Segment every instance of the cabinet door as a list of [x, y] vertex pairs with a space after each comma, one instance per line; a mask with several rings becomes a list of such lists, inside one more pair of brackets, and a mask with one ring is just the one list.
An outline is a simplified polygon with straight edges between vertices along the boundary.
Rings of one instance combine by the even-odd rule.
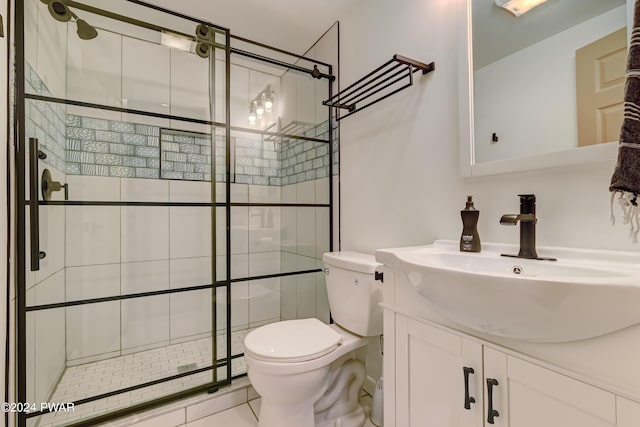
[[[570, 426], [591, 427], [609, 427], [616, 426], [616, 404], [615, 395], [593, 386], [489, 348], [484, 347], [485, 426], [491, 425], [488, 419], [490, 404], [500, 414], [494, 418], [493, 425], [497, 427], [566, 427]], [[487, 388], [487, 379], [496, 380], [497, 384], [492, 387], [492, 402], [490, 402]]]
[[[482, 427], [482, 346], [441, 330], [398, 315], [396, 328], [396, 426], [408, 427]], [[476, 402], [469, 404], [469, 409], [465, 409], [465, 378], [464, 367], [474, 369], [472, 374], [469, 370], [468, 377], [469, 397]]]
[[636, 402], [617, 396], [616, 399], [617, 405], [617, 409], [618, 423], [617, 427], [635, 427], [640, 426], [640, 403]]

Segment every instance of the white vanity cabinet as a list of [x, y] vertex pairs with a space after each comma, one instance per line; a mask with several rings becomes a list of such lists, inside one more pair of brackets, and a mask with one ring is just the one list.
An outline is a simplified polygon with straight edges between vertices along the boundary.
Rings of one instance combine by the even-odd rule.
[[[482, 427], [482, 346], [445, 331], [405, 317], [398, 316], [396, 322], [396, 415], [395, 420], [396, 426], [411, 427], [435, 426], [442, 427]], [[469, 409], [465, 409], [465, 376], [467, 376]], [[389, 425], [385, 418], [385, 426]]]
[[616, 400], [617, 402], [617, 413], [618, 427], [632, 427], [640, 425], [640, 403], [629, 400], [618, 396]]
[[[488, 418], [490, 403], [499, 416], [494, 417], [494, 426], [499, 427], [566, 427], [570, 426], [591, 427], [608, 427], [617, 426], [616, 398], [614, 394], [488, 347], [484, 347], [485, 418]], [[492, 390], [492, 400], [489, 399], [487, 380], [497, 383]]]
[[[394, 416], [385, 417], [385, 426], [410, 427], [477, 427], [493, 425], [499, 427], [640, 427], [640, 404], [618, 396], [612, 393], [481, 344], [465, 337], [401, 315], [396, 315], [395, 348], [395, 401]], [[497, 411], [492, 423], [488, 421], [490, 409]]]
[[[422, 317], [415, 310], [421, 299], [402, 283], [404, 279], [385, 267], [384, 272], [385, 341], [384, 358], [385, 396], [384, 421], [386, 427], [640, 427], [640, 403], [617, 395], [613, 392], [588, 383], [584, 377], [573, 378], [560, 368], [554, 371], [554, 366], [500, 346], [464, 332]], [[490, 407], [497, 412], [492, 423], [488, 421]], [[487, 385], [491, 383], [491, 397]], [[468, 389], [469, 405], [465, 396]]]

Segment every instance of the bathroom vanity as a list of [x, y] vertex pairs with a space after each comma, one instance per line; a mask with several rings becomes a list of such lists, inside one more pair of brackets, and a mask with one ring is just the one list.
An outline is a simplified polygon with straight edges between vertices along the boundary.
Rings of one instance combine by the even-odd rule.
[[[455, 242], [438, 241], [429, 246], [376, 251], [376, 261], [383, 263], [384, 353], [385, 398], [384, 407], [384, 426], [389, 427], [475, 427], [492, 425], [506, 427], [640, 427], [640, 327], [628, 316], [629, 325], [619, 324], [609, 331], [596, 329], [619, 310], [603, 301], [599, 313], [592, 313], [593, 324], [566, 329], [570, 316], [555, 318], [556, 332], [552, 322], [537, 330], [534, 326], [545, 319], [535, 316], [535, 309], [547, 310], [551, 318], [576, 302], [574, 307], [589, 306], [589, 298], [579, 291], [571, 292], [543, 289], [550, 283], [560, 289], [572, 280], [584, 284], [578, 271], [569, 268], [596, 268], [606, 277], [608, 267], [619, 269], [616, 256], [629, 257], [623, 264], [632, 264], [637, 254], [607, 251], [598, 252], [597, 257], [612, 257], [599, 266], [587, 258], [588, 251], [573, 253], [573, 261], [562, 262], [572, 251], [540, 249], [541, 254], [559, 255], [557, 263], [524, 277], [514, 271], [505, 271], [499, 251], [518, 249], [507, 245], [483, 245], [483, 254], [463, 254], [478, 259], [456, 258]], [[458, 283], [452, 281], [441, 287], [425, 285], [422, 281], [435, 278], [415, 267], [419, 259], [434, 258], [428, 251], [435, 247], [444, 270], [455, 273], [461, 285], [476, 286], [479, 290], [457, 289]], [[626, 284], [614, 285], [632, 292], [625, 297], [640, 305], [640, 298], [636, 298], [633, 281], [640, 277], [631, 265]], [[522, 266], [525, 273], [538, 263], [547, 261], [511, 259], [503, 262]], [[463, 294], [467, 295], [467, 306], [457, 311], [450, 303]], [[513, 289], [500, 289], [499, 280], [508, 280]], [[449, 276], [445, 273], [438, 281], [445, 282]], [[559, 280], [563, 270], [568, 275]], [[487, 301], [495, 297], [495, 305]]]

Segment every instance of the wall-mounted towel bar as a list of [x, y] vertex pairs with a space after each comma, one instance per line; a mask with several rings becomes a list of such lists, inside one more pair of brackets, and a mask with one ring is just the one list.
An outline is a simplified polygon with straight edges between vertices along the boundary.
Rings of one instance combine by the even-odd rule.
[[393, 58], [322, 103], [331, 107], [349, 110], [348, 113], [337, 118], [337, 120], [341, 120], [406, 88], [413, 84], [413, 74], [421, 70], [423, 75], [435, 70], [435, 62], [427, 64], [396, 54]]

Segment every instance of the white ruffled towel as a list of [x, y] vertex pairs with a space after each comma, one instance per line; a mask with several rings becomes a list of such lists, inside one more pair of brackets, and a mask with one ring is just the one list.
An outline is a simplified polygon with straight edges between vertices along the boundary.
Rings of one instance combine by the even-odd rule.
[[615, 218], [613, 214], [613, 204], [616, 197], [623, 211], [624, 224], [630, 225], [630, 236], [633, 243], [637, 243], [640, 230], [640, 125], [640, 0], [636, 0], [634, 14], [634, 25], [630, 42], [627, 64], [624, 98], [624, 117], [621, 131], [617, 163], [610, 184], [611, 198], [611, 222], [615, 225]]

